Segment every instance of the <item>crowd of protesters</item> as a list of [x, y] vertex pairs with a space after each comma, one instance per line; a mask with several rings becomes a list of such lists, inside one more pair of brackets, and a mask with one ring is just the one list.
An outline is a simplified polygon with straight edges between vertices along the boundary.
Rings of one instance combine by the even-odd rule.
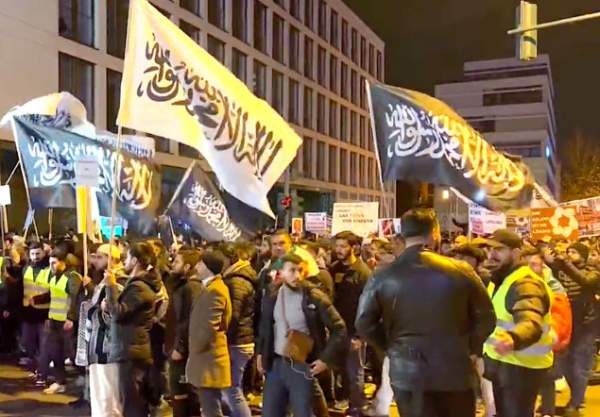
[[[565, 377], [571, 392], [564, 416], [583, 416], [588, 379], [594, 365], [600, 326], [600, 258], [597, 242], [587, 239], [574, 243], [558, 241], [533, 242], [507, 230], [469, 240], [466, 236], [442, 240], [434, 212], [415, 208], [402, 217], [402, 236], [360, 238], [348, 231], [327, 239], [305, 238], [280, 230], [258, 236], [256, 240], [206, 244], [176, 243], [167, 248], [159, 239], [91, 245], [86, 258], [76, 236], [52, 241], [24, 241], [18, 236], [9, 234], [4, 243], [5, 256], [0, 258], [0, 348], [6, 355], [18, 355], [19, 365], [29, 370], [32, 383], [47, 395], [75, 391], [75, 379], [83, 380], [75, 406], [90, 407], [93, 417], [148, 417], [170, 407], [174, 416], [251, 417], [248, 399], [262, 394], [261, 415], [266, 416], [327, 417], [332, 408], [351, 416], [387, 416], [394, 400], [402, 417], [439, 416], [474, 416], [478, 397], [486, 417], [555, 416], [555, 380]], [[369, 401], [365, 396], [366, 372], [378, 389]], [[87, 276], [83, 274], [85, 257], [88, 261]]]

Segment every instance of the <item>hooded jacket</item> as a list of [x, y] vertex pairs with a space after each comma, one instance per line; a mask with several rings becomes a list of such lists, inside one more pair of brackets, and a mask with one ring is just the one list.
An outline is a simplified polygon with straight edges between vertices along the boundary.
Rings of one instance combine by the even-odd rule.
[[110, 320], [110, 327], [111, 347], [108, 358], [108, 362], [140, 361], [148, 363], [152, 362], [151, 346], [149, 333], [156, 314], [156, 304], [161, 285], [160, 277], [153, 268], [137, 276], [129, 278], [122, 292], [115, 286], [106, 286], [106, 298]]
[[240, 260], [229, 267], [223, 274], [223, 280], [229, 291], [232, 304], [232, 318], [227, 333], [227, 338], [229, 345], [237, 346], [239, 345], [250, 344], [254, 342], [254, 324], [256, 288], [258, 284], [257, 275], [249, 261], [242, 261]]

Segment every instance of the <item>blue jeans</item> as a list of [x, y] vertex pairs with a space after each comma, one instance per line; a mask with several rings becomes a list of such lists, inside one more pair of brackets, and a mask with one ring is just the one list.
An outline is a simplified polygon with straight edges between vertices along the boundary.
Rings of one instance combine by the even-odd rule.
[[286, 417], [289, 405], [294, 417], [312, 417], [313, 413], [313, 389], [314, 381], [310, 374], [309, 364], [292, 362], [289, 359], [276, 357], [273, 362], [271, 368], [267, 373], [264, 387], [263, 400], [262, 417]]
[[596, 350], [595, 341], [597, 333], [596, 323], [591, 323], [578, 328], [574, 329], [572, 339], [565, 358], [564, 367], [564, 374], [571, 391], [571, 397], [568, 406], [574, 408], [581, 408], [584, 401], [585, 394], [592, 369]]
[[254, 350], [253, 346], [244, 347], [240, 346], [233, 346], [229, 345], [229, 350], [231, 369], [231, 377], [232, 387], [223, 390], [223, 396], [224, 400], [228, 405], [231, 411], [231, 417], [251, 417], [251, 411], [244, 396], [242, 386], [245, 367], [252, 357]]

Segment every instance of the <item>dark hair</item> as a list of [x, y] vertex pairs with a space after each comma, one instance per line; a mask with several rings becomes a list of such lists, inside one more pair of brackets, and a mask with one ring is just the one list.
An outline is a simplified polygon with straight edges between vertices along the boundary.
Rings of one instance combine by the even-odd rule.
[[360, 238], [352, 232], [350, 231], [342, 231], [335, 235], [334, 238], [336, 240], [346, 240], [350, 246], [355, 246], [361, 244], [362, 239]]
[[65, 248], [64, 246], [57, 246], [51, 251], [50, 256], [55, 258], [62, 262], [65, 262], [69, 253]]
[[179, 251], [177, 256], [181, 256], [183, 261], [184, 265], [189, 265], [193, 268], [200, 260], [201, 258], [201, 252], [198, 251], [193, 249], [188, 250]]
[[28, 244], [28, 250], [30, 251], [35, 249], [39, 249], [43, 250], [43, 246], [41, 242], [35, 241], [33, 241]]
[[279, 259], [282, 268], [287, 262], [289, 262], [298, 265], [302, 263], [303, 259], [299, 256], [295, 254], [289, 253]]
[[149, 266], [156, 266], [156, 257], [154, 249], [150, 243], [144, 242], [139, 242], [131, 245], [129, 249], [129, 253], [131, 257], [136, 258], [143, 268], [147, 268]]
[[401, 219], [401, 230], [404, 238], [417, 237], [425, 237], [431, 233], [437, 225], [438, 221], [435, 212], [431, 209], [418, 208], [410, 210], [403, 215]]

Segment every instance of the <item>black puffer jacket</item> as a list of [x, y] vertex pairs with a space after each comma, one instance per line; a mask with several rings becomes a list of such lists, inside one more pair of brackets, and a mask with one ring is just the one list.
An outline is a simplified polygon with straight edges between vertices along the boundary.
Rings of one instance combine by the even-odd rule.
[[108, 362], [122, 362], [131, 360], [142, 361], [148, 363], [152, 362], [151, 346], [149, 333], [153, 323], [153, 319], [156, 313], [156, 304], [161, 285], [160, 277], [153, 269], [128, 280], [123, 291], [119, 294], [117, 287], [107, 287], [107, 301], [108, 309], [111, 319], [110, 329], [112, 346], [109, 355]]
[[481, 354], [483, 343], [495, 327], [496, 319], [491, 301], [480, 279], [468, 264], [427, 251], [421, 246], [411, 246], [404, 251], [396, 261], [375, 273], [366, 286], [360, 300], [355, 324], [358, 334], [375, 348], [386, 352], [390, 359], [390, 376], [392, 385], [398, 389], [412, 391], [419, 386], [424, 390], [441, 391], [465, 390], [475, 387], [477, 378], [469, 355]]
[[170, 277], [168, 288], [169, 296], [169, 304], [166, 316], [165, 337], [165, 350], [168, 356], [175, 350], [185, 357], [188, 355], [189, 322], [194, 294], [192, 288], [188, 279], [184, 276], [172, 273]]
[[372, 273], [366, 264], [359, 258], [351, 265], [345, 265], [339, 261], [333, 263], [330, 270], [330, 274], [333, 279], [335, 296], [333, 300], [334, 305], [346, 324], [349, 336], [356, 337], [356, 333], [354, 323], [355, 322], [359, 299], [368, 280]]
[[550, 266], [555, 277], [561, 282], [566, 291], [571, 304], [573, 325], [574, 331], [582, 326], [594, 322], [598, 316], [597, 305], [595, 298], [595, 294], [600, 288], [600, 274], [597, 268], [582, 263], [575, 265], [569, 261], [558, 256]]
[[[317, 359], [323, 360], [330, 368], [338, 368], [342, 366], [345, 356], [347, 334], [345, 323], [327, 296], [321, 291], [313, 287], [310, 283], [304, 282], [302, 286], [303, 295], [302, 308], [310, 334], [314, 341], [313, 350], [307, 359], [309, 363]], [[282, 285], [271, 285], [263, 298], [262, 314], [260, 325], [261, 338], [256, 352], [262, 355], [262, 364], [265, 370], [269, 370], [275, 357], [274, 348], [274, 310], [279, 290]]]
[[245, 261], [238, 261], [226, 270], [223, 274], [223, 280], [229, 290], [232, 306], [232, 318], [227, 333], [228, 344], [233, 346], [254, 343], [254, 323], [255, 307], [256, 287], [258, 284], [257, 275], [249, 262]]

